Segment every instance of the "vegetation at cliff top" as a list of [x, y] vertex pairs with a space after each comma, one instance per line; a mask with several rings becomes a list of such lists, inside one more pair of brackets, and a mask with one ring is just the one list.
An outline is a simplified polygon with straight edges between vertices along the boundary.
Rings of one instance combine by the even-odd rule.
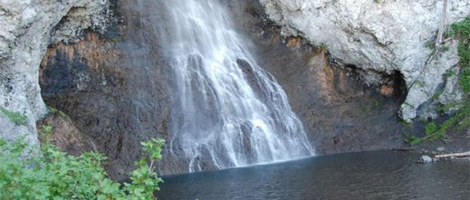
[[[121, 184], [114, 182], [109, 179], [101, 164], [107, 159], [98, 153], [86, 153], [78, 157], [69, 155], [59, 150], [47, 140], [41, 147], [42, 156], [31, 158], [25, 158], [23, 157], [28, 145], [20, 140], [12, 143], [8, 143], [0, 138], [0, 199], [5, 200], [27, 199], [38, 200], [52, 199], [56, 200], [67, 199], [93, 199], [104, 200], [119, 199], [142, 200], [155, 199], [154, 192], [159, 190], [158, 185], [162, 181], [154, 171], [154, 163], [161, 158], [161, 149], [164, 144], [164, 140], [154, 139], [142, 143], [143, 150], [147, 155], [135, 164], [137, 169], [131, 172], [130, 178], [133, 182]], [[46, 125], [42, 130], [46, 138], [50, 137], [52, 127]]]
[[12, 121], [16, 124], [19, 125], [26, 125], [28, 121], [26, 116], [18, 112], [14, 112], [2, 107], [0, 107], [0, 111]]
[[422, 137], [418, 137], [414, 136], [407, 141], [411, 143], [409, 144], [415, 145], [428, 140], [436, 140], [444, 137], [449, 128], [456, 127], [460, 130], [464, 130], [470, 126], [470, 16], [467, 16], [465, 20], [454, 24], [451, 27], [446, 33], [446, 37], [455, 37], [459, 39], [460, 43], [458, 49], [458, 54], [460, 58], [460, 70], [459, 83], [463, 92], [463, 98], [460, 102], [456, 102], [445, 106], [441, 109], [445, 111], [449, 109], [458, 108], [454, 116], [445, 121], [439, 126], [434, 122], [431, 122], [426, 125], [425, 130], [426, 136]]

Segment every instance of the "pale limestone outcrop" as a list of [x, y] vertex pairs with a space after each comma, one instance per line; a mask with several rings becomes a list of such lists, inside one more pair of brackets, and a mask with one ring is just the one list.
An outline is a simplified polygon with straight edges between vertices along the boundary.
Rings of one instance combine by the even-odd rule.
[[[354, 65], [371, 73], [391, 73], [398, 70], [403, 76], [409, 92], [400, 112], [402, 118], [409, 122], [418, 116], [431, 114], [429, 107], [436, 100], [443, 104], [461, 99], [461, 94], [455, 77], [450, 77], [445, 86], [443, 75], [454, 67], [459, 61], [457, 54], [458, 41], [450, 40], [445, 44], [449, 49], [438, 53], [430, 60], [433, 50], [426, 47], [425, 42], [435, 40], [443, 14], [444, 0], [422, 0], [410, 1], [400, 0], [396, 1], [382, 0], [284, 0], [259, 0], [265, 7], [269, 18], [282, 26], [284, 35], [299, 35], [305, 38], [315, 45], [326, 45], [331, 54], [342, 64]], [[449, 0], [445, 21], [447, 25], [462, 19], [470, 14], [470, 0]], [[372, 74], [366, 82], [374, 84], [378, 81]], [[435, 98], [436, 93], [443, 93], [439, 98]]]
[[[0, 128], [0, 138], [14, 139], [16, 135], [25, 134], [27, 142], [32, 145], [37, 145], [36, 121], [46, 113], [46, 107], [42, 99], [38, 82], [38, 74], [40, 63], [49, 45], [60, 41], [75, 42], [81, 35], [83, 30], [90, 28], [99, 31], [103, 31], [108, 20], [109, 10], [109, 0], [63, 0], [59, 1], [51, 0], [0, 0], [0, 36], [0, 106], [24, 114], [28, 119], [28, 124], [23, 128]], [[13, 124], [4, 121], [8, 117], [0, 117], [1, 124]], [[21, 133], [13, 130], [21, 129]]]

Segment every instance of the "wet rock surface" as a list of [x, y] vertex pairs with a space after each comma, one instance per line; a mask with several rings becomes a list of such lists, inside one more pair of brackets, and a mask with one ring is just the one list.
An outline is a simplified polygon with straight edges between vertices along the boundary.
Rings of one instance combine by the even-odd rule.
[[40, 81], [43, 97], [46, 103], [66, 113], [81, 133], [92, 140], [98, 151], [106, 155], [109, 159], [106, 168], [112, 178], [117, 179], [124, 179], [141, 155], [141, 147], [140, 142], [155, 137], [165, 138], [168, 131], [169, 99], [167, 82], [170, 76], [160, 63], [158, 49], [150, 44], [155, 44], [155, 37], [136, 34], [134, 30], [139, 30], [144, 34], [149, 27], [135, 27], [141, 25], [132, 21], [144, 17], [136, 14], [141, 9], [134, 7], [140, 5], [130, 5], [117, 6], [125, 10], [115, 10], [119, 12], [124, 12], [125, 21], [111, 28], [107, 34], [103, 35], [92, 32], [87, 33], [85, 39], [77, 43], [69, 45], [62, 43], [50, 47], [41, 64]]
[[403, 143], [404, 136], [420, 130], [411, 128], [400, 122], [397, 112], [407, 93], [401, 74], [397, 72], [387, 75], [383, 74], [378, 78], [383, 79], [383, 84], [372, 86], [366, 84], [367, 73], [354, 66], [347, 66], [336, 64], [324, 48], [313, 47], [305, 40], [299, 37], [282, 37], [280, 28], [267, 19], [264, 9], [258, 2], [254, 1], [230, 1], [226, 2], [233, 12], [238, 28], [253, 40], [253, 50], [257, 51], [258, 60], [261, 65], [275, 76], [289, 96], [289, 100], [294, 110], [299, 116], [308, 130], [310, 138], [319, 154], [399, 148], [407, 144]]

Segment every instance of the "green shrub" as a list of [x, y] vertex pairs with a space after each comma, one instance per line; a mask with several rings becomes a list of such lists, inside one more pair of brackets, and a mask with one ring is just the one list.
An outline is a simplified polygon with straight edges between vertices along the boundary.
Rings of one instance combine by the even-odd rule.
[[0, 107], [0, 111], [12, 121], [17, 125], [27, 125], [28, 121], [26, 116], [18, 112], [14, 112], [2, 107]]
[[425, 133], [428, 137], [428, 135], [432, 135], [434, 133], [438, 130], [437, 125], [433, 122], [428, 123], [425, 127]]
[[[464, 69], [459, 79], [459, 82], [462, 88], [463, 92], [467, 94], [468, 95], [470, 95], [470, 67], [466, 67], [468, 68]], [[470, 55], [470, 52], [469, 53]]]
[[463, 21], [456, 23], [451, 26], [453, 36], [455, 36], [460, 39], [460, 44], [458, 48], [461, 66], [466, 68], [470, 67], [470, 46], [469, 48], [470, 42], [470, 16], [467, 16]]
[[56, 108], [52, 106], [48, 106], [48, 109], [50, 113], [54, 114], [58, 114], [62, 117], [65, 118], [63, 117], [67, 117], [67, 116], [63, 111], [59, 110]]
[[463, 36], [469, 36], [470, 34], [470, 16], [467, 16], [463, 21], [456, 23], [455, 23], [452, 25], [451, 26], [452, 34], [450, 35], [455, 35], [457, 34]]
[[468, 67], [470, 64], [470, 46], [469, 48], [468, 44], [460, 44], [458, 48], [458, 54], [460, 58], [460, 63], [462, 67]]
[[417, 136], [413, 136], [408, 140], [406, 141], [408, 142], [412, 145], [416, 145], [421, 143], [422, 142], [422, 138], [416, 137]]
[[[98, 153], [86, 153], [78, 157], [67, 155], [66, 153], [59, 151], [57, 147], [46, 141], [41, 148], [43, 156], [35, 158], [23, 158], [22, 155], [27, 145], [23, 142], [19, 141], [12, 143], [7, 143], [0, 139], [0, 199], [5, 200], [28, 199], [36, 200], [51, 199], [57, 200], [62, 199], [98, 199], [102, 200], [121, 199], [141, 200], [156, 199], [153, 195], [155, 191], [159, 190], [158, 185], [162, 181], [153, 170], [153, 163], [161, 158], [161, 149], [165, 141], [153, 139], [147, 142], [143, 143], [143, 150], [148, 155], [136, 163], [137, 169], [131, 173], [131, 178], [132, 182], [123, 184], [117, 183], [109, 179], [102, 166], [106, 158]], [[52, 127], [45, 126], [43, 131], [49, 135]], [[150, 167], [147, 163], [148, 159], [151, 163]]]

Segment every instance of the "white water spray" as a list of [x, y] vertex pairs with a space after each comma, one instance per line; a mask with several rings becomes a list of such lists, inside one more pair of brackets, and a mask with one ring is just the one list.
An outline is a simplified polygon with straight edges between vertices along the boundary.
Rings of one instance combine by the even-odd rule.
[[167, 0], [170, 24], [166, 43], [163, 48], [169, 51], [170, 64], [174, 71], [176, 87], [174, 93], [176, 103], [172, 113], [172, 131], [174, 135], [170, 140], [168, 146], [170, 154], [180, 159], [184, 159], [188, 166], [187, 171], [193, 172], [208, 169], [220, 169], [286, 160], [313, 155], [314, 151], [308, 141], [301, 122], [292, 111], [285, 93], [273, 76], [262, 69], [256, 62], [245, 45], [246, 41], [238, 34], [234, 30], [226, 10], [215, 0]]

